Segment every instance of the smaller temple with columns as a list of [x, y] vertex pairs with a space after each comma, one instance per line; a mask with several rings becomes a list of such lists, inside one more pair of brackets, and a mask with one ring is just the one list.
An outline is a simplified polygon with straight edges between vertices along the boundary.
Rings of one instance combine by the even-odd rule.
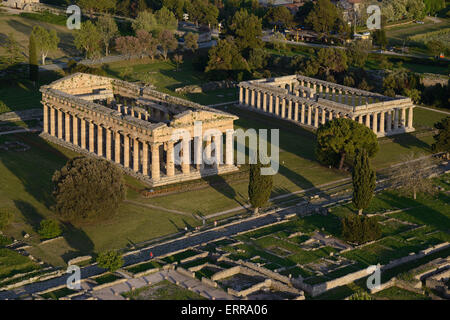
[[410, 98], [402, 97], [389, 97], [379, 94], [340, 85], [300, 75], [293, 75], [281, 77], [248, 81], [239, 83], [239, 106], [279, 118], [288, 120], [303, 126], [316, 129], [321, 125], [335, 118], [345, 117], [351, 119], [367, 126], [379, 137], [414, 131], [413, 122], [413, 110], [414, 106]]
[[[115, 79], [88, 74], [76, 73], [41, 87], [43, 111], [43, 137], [51, 141], [85, 154], [103, 158], [117, 164], [133, 175], [143, 180], [152, 186], [160, 186], [239, 170], [234, 164], [233, 125], [236, 116], [182, 99], [162, 93], [151, 88]], [[202, 125], [198, 133], [198, 124]]]

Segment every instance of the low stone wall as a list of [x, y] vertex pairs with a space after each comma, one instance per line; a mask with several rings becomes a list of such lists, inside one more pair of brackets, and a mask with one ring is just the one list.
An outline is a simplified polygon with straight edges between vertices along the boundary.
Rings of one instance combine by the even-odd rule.
[[92, 256], [88, 255], [84, 256], [80, 256], [72, 259], [68, 261], [68, 265], [76, 265], [78, 263], [84, 262], [88, 260], [91, 260], [92, 258]]
[[211, 280], [215, 281], [230, 277], [241, 272], [241, 268], [240, 266], [236, 266], [234, 267], [220, 271], [214, 274], [211, 278]]
[[162, 269], [158, 268], [152, 268], [154, 269], [150, 269], [134, 274], [133, 273], [133, 278], [138, 278], [146, 276], [160, 271]]
[[66, 273], [65, 270], [59, 270], [50, 273], [36, 276], [7, 286], [0, 288], [0, 291], [4, 291], [11, 290], [15, 288], [21, 287], [23, 286], [31, 283], [43, 281], [58, 277], [63, 275]]
[[247, 289], [241, 291], [237, 291], [230, 288], [228, 288], [227, 292], [231, 295], [238, 297], [245, 297], [249, 295], [262, 289], [263, 288], [267, 288], [271, 286], [273, 280], [267, 279], [265, 281], [258, 283], [254, 285]]
[[218, 284], [216, 282], [209, 279], [205, 277], [202, 277], [201, 282], [209, 286], [214, 288], [218, 288]]
[[186, 258], [180, 261], [180, 265], [181, 264], [191, 261], [201, 258], [207, 257], [209, 253], [207, 252], [202, 252], [204, 253], [200, 253], [197, 255]]
[[269, 278], [274, 279], [286, 284], [291, 284], [291, 279], [288, 277], [259, 266], [253, 263], [244, 261], [239, 261], [239, 263]]
[[8, 112], [0, 114], [0, 122], [3, 121], [22, 121], [38, 119], [42, 119], [43, 117], [43, 110], [42, 108], [38, 108], [36, 109], [32, 109], [20, 111]]
[[123, 278], [121, 279], [115, 280], [115, 281], [99, 285], [96, 286], [92, 288], [92, 291], [95, 291], [103, 289], [109, 287], [126, 282], [129, 280], [125, 278]]
[[176, 267], [176, 271], [181, 274], [182, 274], [191, 278], [195, 278], [195, 273], [191, 271], [187, 270], [182, 267]]

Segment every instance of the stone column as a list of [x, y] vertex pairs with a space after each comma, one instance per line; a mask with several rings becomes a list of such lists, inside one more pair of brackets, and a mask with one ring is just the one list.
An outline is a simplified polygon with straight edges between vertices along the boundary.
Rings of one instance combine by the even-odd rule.
[[160, 179], [160, 164], [159, 149], [160, 143], [152, 143], [151, 146], [152, 159], [151, 166], [151, 177], [153, 181], [161, 180]]
[[121, 162], [121, 136], [119, 132], [117, 131], [115, 134], [115, 162], [118, 164], [122, 163]]
[[258, 91], [257, 94], [257, 102], [256, 100], [257, 109], [262, 109], [262, 100], [261, 102], [262, 95], [261, 91]]
[[80, 119], [81, 123], [81, 148], [86, 149], [86, 119]]
[[194, 149], [195, 159], [195, 163], [197, 170], [200, 170], [203, 163], [203, 140], [202, 136], [198, 136], [194, 137], [194, 145], [195, 151]]
[[333, 120], [333, 111], [331, 110], [329, 110], [329, 121]]
[[283, 118], [283, 120], [286, 116], [286, 99], [284, 98], [282, 98], [281, 111], [281, 118]]
[[263, 94], [263, 111], [266, 112], [267, 110], [267, 94], [265, 91]]
[[241, 87], [239, 87], [239, 103], [242, 104], [243, 102], [243, 88]]
[[212, 140], [211, 136], [209, 135], [204, 137], [205, 145], [205, 157], [209, 163], [210, 160], [212, 155], [211, 139]]
[[149, 159], [148, 154], [148, 142], [146, 141], [142, 141], [142, 146], [143, 144], [142, 151], [142, 171], [143, 175], [148, 176]]
[[359, 115], [358, 118], [358, 122], [361, 124], [363, 124], [363, 115]]
[[319, 118], [319, 111], [317, 107], [315, 107], [314, 110], [314, 127], [317, 128], [318, 128], [319, 122], [318, 124]]
[[395, 108], [394, 111], [394, 130], [397, 130], [399, 126], [399, 112], [398, 108]]
[[248, 107], [249, 103], [249, 89], [247, 88], [245, 88], [245, 103]]
[[409, 107], [408, 114], [408, 121], [407, 125], [408, 129], [412, 129], [413, 127], [413, 107]]
[[58, 130], [57, 135], [58, 139], [62, 139], [63, 137], [63, 112], [60, 110], [58, 110]]
[[305, 122], [305, 103], [302, 103], [301, 106], [301, 124], [304, 124]]
[[294, 121], [298, 121], [299, 105], [300, 104], [296, 101], [294, 105]]
[[72, 122], [73, 132], [73, 144], [77, 146], [79, 146], [78, 131], [78, 119], [75, 113], [73, 116]]
[[312, 109], [311, 105], [308, 105], [308, 109], [307, 122], [308, 125], [311, 125]]
[[183, 174], [189, 174], [190, 172], [190, 140], [186, 139], [183, 139], [182, 142], [182, 166], [181, 164]]
[[97, 155], [102, 157], [103, 155], [103, 127], [99, 125], [97, 127]]
[[[321, 124], [322, 122], [323, 126], [326, 122], [326, 111], [323, 107], [322, 110]], [[328, 87], [326, 87], [327, 89], [328, 91]]]
[[51, 136], [55, 136], [56, 132], [55, 125], [55, 110], [51, 105], [50, 108], [50, 134]]
[[70, 122], [71, 122], [70, 115], [69, 113], [65, 113], [65, 129], [64, 127], [65, 135], [65, 140], [66, 142], [70, 142], [71, 135], [71, 131]]
[[166, 144], [167, 162], [166, 166], [167, 174], [168, 177], [171, 177], [175, 175], [174, 155], [174, 141], [167, 141]]
[[221, 165], [223, 164], [223, 139], [222, 134], [218, 135], [213, 136], [215, 147], [215, 156], [217, 160], [217, 168]]
[[401, 111], [401, 127], [404, 128], [405, 128], [406, 124], [406, 108], [402, 108]]
[[271, 94], [270, 93], [269, 100], [269, 113], [273, 113], [273, 100], [274, 96]]
[[387, 131], [389, 134], [392, 130], [392, 112], [391, 110], [387, 112]]
[[111, 160], [112, 159], [111, 154], [112, 156], [112, 142], [111, 131], [109, 128], [105, 128], [106, 144], [106, 158], [107, 160]]
[[384, 111], [380, 113], [380, 125], [379, 132], [383, 134], [385, 133], [385, 113]]
[[226, 165], [233, 165], [233, 131], [232, 129], [228, 129], [227, 131], [226, 129], [226, 157], [225, 161]]
[[366, 114], [366, 121], [365, 125], [369, 128], [371, 128], [370, 121], [371, 123], [370, 114]]
[[251, 90], [251, 107], [255, 107], [255, 90]]
[[125, 168], [129, 168], [130, 166], [130, 137], [126, 134], [124, 134], [124, 147], [123, 151], [124, 155], [124, 166]]
[[139, 172], [139, 141], [137, 138], [133, 138], [133, 169], [135, 172]]
[[276, 96], [275, 101], [275, 115], [277, 115], [278, 117], [279, 113], [279, 98], [280, 100], [279, 96]]
[[376, 112], [374, 113], [373, 114], [373, 131], [376, 135], [378, 131], [378, 113]]
[[49, 131], [49, 122], [48, 118], [49, 108], [45, 103], [43, 106], [43, 132], [48, 133]]
[[95, 151], [94, 140], [95, 142], [94, 131], [94, 124], [91, 120], [89, 123], [89, 152], [90, 152], [94, 153]]
[[289, 120], [292, 120], [292, 100], [289, 100], [288, 105], [288, 114], [287, 116]]

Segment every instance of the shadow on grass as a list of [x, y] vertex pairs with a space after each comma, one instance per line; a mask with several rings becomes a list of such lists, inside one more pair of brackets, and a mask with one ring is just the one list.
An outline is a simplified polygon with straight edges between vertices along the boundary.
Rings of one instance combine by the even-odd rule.
[[[76, 250], [76, 255], [83, 254], [87, 254], [91, 253], [94, 249], [94, 245], [91, 240], [83, 230], [67, 222], [63, 224], [64, 226], [64, 237], [69, 245]], [[71, 255], [74, 254], [72, 251], [63, 255], [63, 260], [67, 261], [74, 257]], [[67, 255], [67, 257], [64, 256]]]
[[37, 210], [34, 206], [27, 202], [20, 200], [14, 200], [14, 204], [16, 208], [20, 211], [25, 220], [25, 223], [29, 224], [36, 231], [37, 231], [40, 225], [40, 223], [44, 218]]

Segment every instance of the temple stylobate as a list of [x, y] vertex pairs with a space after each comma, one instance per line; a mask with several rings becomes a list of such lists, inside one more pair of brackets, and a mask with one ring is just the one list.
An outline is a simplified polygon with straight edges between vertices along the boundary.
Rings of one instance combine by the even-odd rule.
[[233, 115], [159, 92], [150, 87], [145, 87], [115, 79], [87, 74], [77, 73], [41, 87], [44, 116], [42, 137], [81, 153], [103, 158], [115, 163], [133, 175], [154, 186], [164, 185], [239, 170], [234, 164], [233, 141], [233, 121], [239, 118]]
[[380, 94], [357, 89], [299, 75], [292, 75], [283, 77], [253, 80], [239, 83], [239, 106], [291, 121], [306, 127], [316, 128], [335, 118], [345, 117], [351, 119], [367, 126], [379, 137], [414, 131], [413, 122], [413, 110], [414, 106], [410, 98], [400, 97], [391, 98]]

